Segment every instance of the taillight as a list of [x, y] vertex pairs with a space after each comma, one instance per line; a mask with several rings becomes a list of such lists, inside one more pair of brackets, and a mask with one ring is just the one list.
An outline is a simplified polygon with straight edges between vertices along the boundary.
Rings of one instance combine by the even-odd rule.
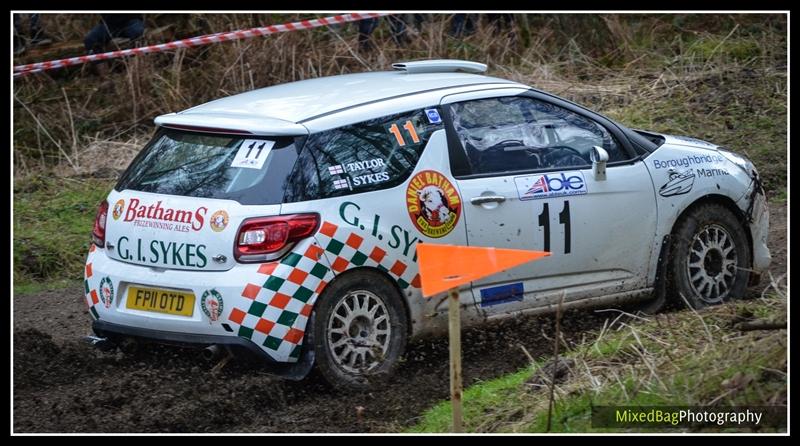
[[92, 235], [93, 242], [99, 247], [104, 247], [105, 242], [106, 224], [109, 205], [107, 201], [103, 201], [99, 206], [96, 215]]
[[257, 262], [277, 259], [296, 242], [313, 235], [319, 226], [320, 220], [319, 214], [298, 214], [269, 217], [261, 217], [246, 219], [240, 227], [235, 240], [234, 255], [238, 262]]

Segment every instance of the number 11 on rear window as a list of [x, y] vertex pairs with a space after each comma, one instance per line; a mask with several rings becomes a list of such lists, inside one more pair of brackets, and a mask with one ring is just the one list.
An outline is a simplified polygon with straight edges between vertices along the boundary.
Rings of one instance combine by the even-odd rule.
[[[406, 132], [413, 144], [418, 144], [420, 141], [419, 137], [413, 124], [410, 120], [406, 120], [402, 127]], [[401, 129], [397, 123], [393, 123], [389, 128], [389, 132], [393, 135], [398, 145], [398, 146], [402, 147], [406, 145], [406, 141], [403, 136]]]

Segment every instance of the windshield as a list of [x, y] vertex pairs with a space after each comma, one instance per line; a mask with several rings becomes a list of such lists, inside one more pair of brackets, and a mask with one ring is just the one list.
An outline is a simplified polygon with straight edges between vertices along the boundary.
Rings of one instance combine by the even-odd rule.
[[233, 200], [246, 205], [280, 204], [282, 200], [287, 179], [295, 164], [301, 144], [297, 144], [294, 137], [268, 137], [208, 134], [162, 129], [134, 160], [117, 184], [117, 190], [122, 191], [127, 189], [161, 194]]

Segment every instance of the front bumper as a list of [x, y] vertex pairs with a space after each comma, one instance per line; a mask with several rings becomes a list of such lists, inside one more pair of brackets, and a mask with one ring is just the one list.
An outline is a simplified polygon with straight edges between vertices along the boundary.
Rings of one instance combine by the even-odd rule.
[[[752, 268], [758, 274], [765, 272], [768, 268], [771, 262], [771, 255], [768, 246], [769, 222], [769, 211], [765, 195], [757, 191], [752, 199], [750, 194], [746, 195], [748, 201], [752, 200], [752, 207], [749, 226], [753, 244], [752, 257], [753, 257]], [[755, 185], [752, 187], [761, 187]]]

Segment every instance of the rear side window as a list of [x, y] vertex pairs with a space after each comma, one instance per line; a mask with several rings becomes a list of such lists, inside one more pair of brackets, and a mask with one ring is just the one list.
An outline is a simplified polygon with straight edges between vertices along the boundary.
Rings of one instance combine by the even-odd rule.
[[286, 189], [285, 203], [346, 195], [394, 187], [405, 181], [413, 170], [431, 134], [436, 130], [443, 128], [438, 110], [432, 107], [428, 109], [387, 116], [310, 135], [301, 153]]
[[245, 205], [281, 204], [287, 180], [298, 158], [298, 147], [302, 142], [293, 137], [264, 138], [195, 133], [164, 129], [159, 132], [131, 164], [118, 183], [116, 189], [120, 191], [127, 189], [161, 194], [233, 200]]

